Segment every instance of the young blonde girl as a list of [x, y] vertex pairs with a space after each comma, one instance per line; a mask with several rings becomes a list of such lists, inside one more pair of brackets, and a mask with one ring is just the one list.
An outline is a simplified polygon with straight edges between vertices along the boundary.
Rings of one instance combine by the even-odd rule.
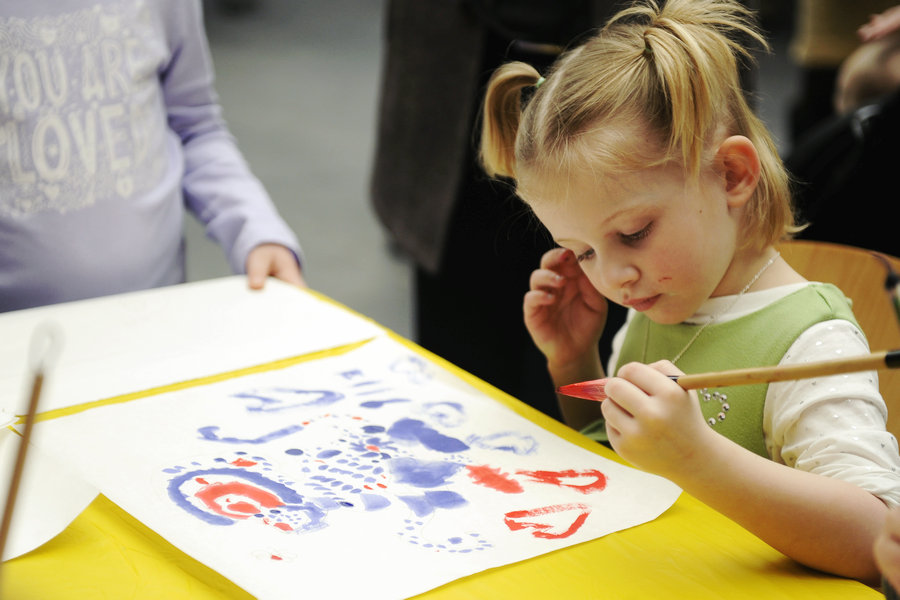
[[886, 410], [873, 373], [688, 393], [665, 375], [764, 364], [795, 363], [869, 351], [845, 298], [834, 286], [804, 281], [776, 252], [775, 243], [795, 230], [786, 175], [768, 132], [746, 103], [738, 77], [740, 62], [751, 58], [743, 42], [766, 44], [745, 7], [732, 0], [668, 0], [663, 7], [646, 0], [616, 15], [593, 39], [563, 55], [544, 77], [525, 63], [509, 63], [494, 73], [485, 100], [481, 159], [489, 174], [514, 180], [519, 194], [561, 246], [545, 254], [524, 299], [525, 322], [557, 385], [604, 377], [596, 346], [604, 327], [608, 299], [630, 308], [627, 323], [615, 340], [606, 402], [559, 398], [567, 423], [599, 439], [606, 436], [617, 453], [638, 467], [663, 476], [807, 566], [873, 583], [879, 578], [871, 547], [889, 506], [900, 503], [900, 459], [895, 438], [885, 431]]

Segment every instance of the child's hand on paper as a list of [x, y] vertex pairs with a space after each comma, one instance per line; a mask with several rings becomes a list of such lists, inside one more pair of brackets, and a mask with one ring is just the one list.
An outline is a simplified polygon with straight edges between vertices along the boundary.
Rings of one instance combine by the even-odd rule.
[[599, 358], [598, 344], [607, 318], [607, 301], [591, 284], [579, 266], [572, 250], [558, 248], [546, 252], [542, 257], [540, 267], [532, 273], [530, 280], [530, 290], [525, 294], [523, 307], [526, 326], [536, 345], [547, 358], [551, 373], [565, 369], [584, 372], [577, 366], [590, 364], [590, 368], [596, 368]]
[[717, 435], [705, 422], [695, 393], [686, 391], [667, 376], [684, 374], [668, 360], [650, 365], [629, 363], [618, 370], [617, 376], [609, 379], [604, 387], [609, 399], [603, 401], [602, 409], [610, 442], [618, 454], [641, 469], [676, 480], [679, 470], [689, 469], [692, 462], [711, 435]]
[[262, 289], [268, 276], [272, 276], [290, 284], [306, 287], [297, 259], [292, 251], [281, 245], [268, 243], [254, 247], [250, 252], [246, 261], [246, 269], [248, 280], [248, 284], [251, 289]]

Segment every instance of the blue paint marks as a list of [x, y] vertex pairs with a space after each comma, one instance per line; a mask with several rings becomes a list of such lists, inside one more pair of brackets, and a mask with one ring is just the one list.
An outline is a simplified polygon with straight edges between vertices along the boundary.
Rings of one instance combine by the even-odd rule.
[[343, 399], [344, 395], [338, 392], [327, 390], [309, 390], [282, 388], [274, 388], [267, 391], [265, 396], [261, 393], [236, 393], [233, 397], [255, 401], [256, 405], [247, 403], [246, 410], [252, 412], [276, 412], [301, 407], [319, 407], [331, 405]]
[[362, 432], [369, 434], [384, 432], [386, 429], [385, 427], [378, 425], [366, 425], [362, 427]]
[[423, 517], [432, 513], [434, 509], [430, 503], [422, 496], [397, 496], [402, 501], [419, 517]]
[[533, 454], [538, 448], [538, 443], [532, 436], [512, 431], [507, 432], [500, 432], [485, 436], [473, 436], [467, 440], [470, 445], [486, 449], [509, 452], [521, 456]]
[[390, 403], [403, 403], [410, 402], [410, 399], [396, 398], [391, 398], [393, 399], [375, 400], [367, 401], [360, 403], [360, 407], [366, 408], [377, 409], [381, 408], [384, 405]]
[[269, 442], [276, 439], [290, 435], [303, 429], [302, 425], [291, 425], [282, 429], [265, 434], [256, 438], [219, 437], [216, 432], [221, 428], [218, 426], [209, 426], [197, 428], [202, 439], [232, 444], [261, 444]]
[[439, 490], [435, 491], [426, 491], [424, 495], [430, 504], [436, 508], [450, 509], [459, 507], [467, 504], [467, 500], [462, 496], [456, 492], [444, 490]]
[[330, 458], [339, 454], [341, 454], [341, 451], [336, 449], [330, 449], [328, 450], [324, 450], [319, 453], [315, 456], [320, 459], [325, 459]]
[[465, 415], [463, 407], [460, 403], [454, 402], [444, 401], [424, 404], [425, 411], [430, 419], [440, 425], [447, 427], [455, 427], [465, 422]]
[[443, 434], [427, 426], [422, 421], [414, 419], [400, 419], [388, 431], [388, 435], [398, 439], [409, 441], [416, 441], [430, 449], [446, 453], [454, 453], [468, 450], [469, 446], [460, 440]]
[[285, 454], [291, 455], [294, 456], [299, 456], [304, 454], [303, 450], [295, 448], [291, 448], [286, 450], [285, 449]]
[[361, 493], [359, 496], [364, 506], [366, 511], [371, 511], [383, 509], [391, 505], [390, 500], [383, 496], [367, 493]]
[[464, 498], [455, 492], [449, 491], [429, 491], [420, 496], [397, 496], [419, 517], [424, 517], [433, 513], [435, 509], [440, 508], [450, 509], [465, 505], [467, 502]]
[[390, 460], [391, 471], [398, 483], [405, 483], [417, 487], [428, 488], [446, 485], [450, 480], [463, 465], [455, 463], [440, 461], [420, 461], [414, 458], [403, 457]]
[[414, 355], [410, 355], [394, 361], [390, 367], [391, 371], [405, 376], [411, 382], [419, 384], [423, 383], [431, 379], [431, 375], [427, 371], [427, 362], [422, 358]]

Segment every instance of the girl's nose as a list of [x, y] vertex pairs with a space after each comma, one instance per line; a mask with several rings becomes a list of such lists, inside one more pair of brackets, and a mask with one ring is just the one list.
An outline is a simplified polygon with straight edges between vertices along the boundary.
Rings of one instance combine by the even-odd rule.
[[629, 261], [616, 260], [612, 259], [598, 261], [599, 265], [597, 276], [599, 280], [594, 282], [597, 288], [608, 292], [619, 291], [632, 285], [640, 278], [640, 273], [636, 266]]

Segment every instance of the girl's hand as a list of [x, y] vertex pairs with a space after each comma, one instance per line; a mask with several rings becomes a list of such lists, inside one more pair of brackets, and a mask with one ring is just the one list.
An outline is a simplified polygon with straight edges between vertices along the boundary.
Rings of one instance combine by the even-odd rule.
[[568, 369], [573, 370], [572, 365], [598, 362], [598, 345], [607, 317], [608, 302], [591, 284], [580, 268], [572, 250], [557, 248], [544, 253], [539, 269], [533, 272], [530, 279], [530, 290], [525, 294], [523, 308], [526, 327], [535, 343], [548, 360], [548, 365], [552, 373], [556, 370]]
[[602, 410], [611, 444], [618, 454], [639, 468], [677, 481], [702, 454], [705, 446], [716, 434], [705, 422], [695, 393], [686, 391], [666, 376], [684, 374], [669, 361], [662, 361], [649, 365], [630, 363], [620, 368], [616, 376], [607, 381], [605, 389], [609, 399], [603, 401]]

